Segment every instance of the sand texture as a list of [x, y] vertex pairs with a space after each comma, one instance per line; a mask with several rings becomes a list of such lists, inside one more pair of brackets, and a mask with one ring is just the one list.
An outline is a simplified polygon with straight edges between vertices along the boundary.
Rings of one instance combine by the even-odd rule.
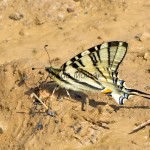
[[[44, 49], [44, 45], [48, 45], [47, 49], [53, 66], [59, 67], [65, 62], [84, 50], [98, 44], [109, 41], [126, 41], [129, 45], [126, 56], [120, 66], [119, 71], [120, 78], [126, 81], [127, 88], [128, 87], [143, 91], [150, 94], [150, 0], [125, 0], [102, 0], [36, 0], [1, 0], [0, 3], [0, 150], [96, 150], [150, 150], [150, 125], [132, 134], [127, 134], [136, 126], [150, 119], [150, 100], [136, 96], [131, 98], [122, 105], [117, 104], [114, 99], [103, 94], [99, 93], [85, 93], [69, 91], [71, 99], [69, 99], [65, 89], [58, 90], [53, 97], [51, 105], [53, 110], [46, 111], [45, 107], [39, 103], [40, 102], [30, 95], [35, 92], [50, 109], [49, 103], [52, 92], [56, 84], [51, 84], [44, 81], [48, 74], [44, 68], [50, 66], [48, 56]], [[85, 111], [85, 100], [88, 95], [89, 99], [88, 111]], [[33, 67], [42, 68], [33, 71]]]

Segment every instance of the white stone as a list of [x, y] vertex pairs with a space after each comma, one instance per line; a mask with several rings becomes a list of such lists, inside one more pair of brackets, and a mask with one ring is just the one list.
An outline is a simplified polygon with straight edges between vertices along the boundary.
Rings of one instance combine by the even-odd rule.
[[146, 60], [150, 60], [150, 52], [146, 52], [148, 53], [145, 53], [144, 57]]

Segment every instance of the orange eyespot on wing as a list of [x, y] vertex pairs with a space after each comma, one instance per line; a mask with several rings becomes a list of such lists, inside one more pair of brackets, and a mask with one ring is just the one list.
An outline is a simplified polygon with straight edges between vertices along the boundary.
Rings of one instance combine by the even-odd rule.
[[105, 87], [105, 89], [101, 91], [101, 92], [105, 94], [110, 93], [113, 91], [109, 89], [107, 89]]

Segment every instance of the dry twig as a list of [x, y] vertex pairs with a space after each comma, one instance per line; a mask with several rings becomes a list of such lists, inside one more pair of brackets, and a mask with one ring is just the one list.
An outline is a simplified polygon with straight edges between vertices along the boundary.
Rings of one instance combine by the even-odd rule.
[[141, 124], [135, 128], [130, 132], [128, 133], [131, 134], [138, 131], [139, 130], [143, 128], [148, 125], [150, 125], [150, 120], [147, 121]]
[[33, 94], [32, 92], [31, 97], [35, 97], [46, 109], [47, 111], [48, 109], [48, 108], [44, 102], [43, 104], [43, 102], [34, 92]]

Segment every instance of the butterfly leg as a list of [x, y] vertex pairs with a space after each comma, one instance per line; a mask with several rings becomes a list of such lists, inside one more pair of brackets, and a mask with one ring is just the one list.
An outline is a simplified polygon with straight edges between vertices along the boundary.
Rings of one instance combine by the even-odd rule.
[[67, 94], [69, 98], [69, 101], [76, 103], [76, 101], [72, 100], [72, 99], [68, 90], [66, 89], [65, 89]]
[[52, 102], [53, 96], [57, 89], [58, 90], [60, 88], [58, 84], [54, 89], [51, 96], [50, 101], [51, 104], [50, 105], [52, 109]]
[[44, 82], [46, 82], [49, 77], [49, 75], [48, 75], [45, 80]]
[[71, 100], [71, 98], [70, 94], [67, 89], [65, 89], [67, 94], [68, 95], [70, 100]]
[[89, 99], [90, 98], [86, 97], [85, 102], [86, 103], [85, 106], [85, 111], [88, 112], [89, 104]]

